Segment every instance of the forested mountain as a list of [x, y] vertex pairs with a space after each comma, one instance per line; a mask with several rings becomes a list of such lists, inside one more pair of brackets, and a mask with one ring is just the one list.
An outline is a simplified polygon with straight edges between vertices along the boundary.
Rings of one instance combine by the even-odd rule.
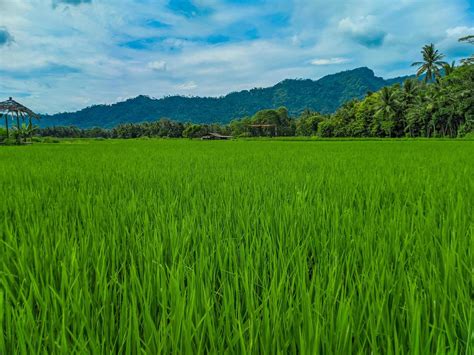
[[474, 131], [474, 64], [466, 64], [456, 67], [445, 64], [444, 71], [436, 70], [437, 74], [429, 80], [417, 80], [411, 77], [403, 82], [384, 87], [378, 91], [368, 93], [363, 99], [354, 99], [344, 103], [334, 114], [323, 114], [309, 110], [304, 111], [298, 115], [291, 115], [285, 107], [261, 110], [251, 116], [233, 120], [227, 124], [210, 124], [186, 123], [164, 119], [147, 122], [121, 124], [111, 129], [99, 128], [84, 128], [57, 126], [34, 130], [38, 136], [44, 137], [73, 138], [119, 138], [123, 139], [147, 137], [188, 138], [199, 138], [215, 132], [236, 137], [283, 136], [354, 137], [394, 138], [409, 137], [465, 137]]
[[327, 76], [316, 81], [308, 79], [304, 80], [299, 79], [285, 80], [272, 87], [264, 88], [257, 88], [231, 93], [225, 96], [216, 98], [210, 97], [191, 97], [173, 96], [160, 99], [155, 99], [145, 96], [141, 96], [111, 105], [97, 105], [72, 113], [62, 113], [44, 117], [40, 125], [44, 127], [49, 126], [75, 126], [83, 128], [98, 127], [110, 128], [122, 123], [133, 123], [156, 120], [163, 117], [182, 122], [207, 123], [227, 123], [234, 119], [253, 115], [259, 110], [271, 108], [287, 107], [291, 115], [297, 115], [307, 109], [324, 113], [331, 113], [336, 111], [342, 104], [356, 98], [362, 98], [369, 92], [377, 91], [385, 86], [403, 82], [408, 77], [402, 77], [388, 80], [375, 76], [374, 72], [368, 68], [364, 67]]

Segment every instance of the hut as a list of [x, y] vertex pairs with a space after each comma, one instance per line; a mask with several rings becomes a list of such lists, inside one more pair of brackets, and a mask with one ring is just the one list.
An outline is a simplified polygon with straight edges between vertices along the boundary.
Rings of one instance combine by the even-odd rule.
[[0, 118], [5, 118], [5, 125], [7, 136], [9, 138], [9, 128], [8, 123], [9, 115], [12, 120], [16, 119], [17, 129], [20, 130], [21, 128], [20, 123], [20, 118], [22, 122], [28, 119], [28, 126], [30, 129], [30, 135], [31, 137], [32, 119], [34, 118], [39, 120], [39, 115], [35, 113], [31, 110], [23, 105], [17, 102], [10, 97], [7, 101], [0, 102]]
[[232, 136], [228, 136], [219, 134], [217, 133], [210, 133], [201, 137], [202, 140], [228, 140], [233, 138]]
[[267, 129], [273, 129], [273, 136], [277, 136], [277, 125], [275, 124], [252, 124], [248, 126], [252, 127], [250, 128]]

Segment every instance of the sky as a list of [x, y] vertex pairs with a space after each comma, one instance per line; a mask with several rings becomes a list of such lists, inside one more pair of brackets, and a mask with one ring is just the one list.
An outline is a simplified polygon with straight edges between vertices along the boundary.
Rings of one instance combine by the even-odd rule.
[[450, 62], [468, 56], [473, 51], [470, 47], [457, 41], [459, 37], [474, 33], [474, 0], [209, 0], [0, 0], [0, 101], [12, 96], [38, 113], [52, 113], [77, 110], [94, 104], [111, 103], [142, 95], [158, 98], [176, 94], [188, 96], [221, 96], [233, 91], [271, 86], [287, 78], [317, 79], [325, 75], [363, 66], [373, 69], [377, 75], [387, 78], [415, 73], [410, 63], [420, 60], [420, 51], [423, 44], [434, 43]]

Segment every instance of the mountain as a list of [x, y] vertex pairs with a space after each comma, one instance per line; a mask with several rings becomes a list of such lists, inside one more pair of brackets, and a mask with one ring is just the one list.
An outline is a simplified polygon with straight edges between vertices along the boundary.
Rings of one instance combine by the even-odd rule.
[[363, 67], [326, 76], [318, 80], [287, 79], [271, 87], [265, 88], [257, 88], [231, 93], [222, 97], [191, 97], [173, 96], [156, 99], [141, 95], [132, 99], [110, 105], [95, 105], [76, 112], [66, 113], [61, 113], [44, 117], [40, 125], [44, 127], [58, 125], [65, 126], [73, 125], [81, 128], [100, 127], [110, 128], [122, 123], [132, 123], [155, 120], [164, 117], [183, 122], [206, 123], [227, 123], [234, 119], [252, 115], [259, 110], [284, 106], [288, 108], [290, 114], [297, 115], [305, 109], [309, 109], [325, 113], [332, 113], [345, 102], [355, 98], [362, 98], [370, 91], [376, 91], [385, 86], [403, 82], [407, 77], [401, 77], [387, 80], [376, 76], [370, 68]]

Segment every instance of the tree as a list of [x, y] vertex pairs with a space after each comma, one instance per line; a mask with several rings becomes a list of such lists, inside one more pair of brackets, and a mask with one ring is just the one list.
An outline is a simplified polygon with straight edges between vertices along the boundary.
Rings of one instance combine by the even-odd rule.
[[333, 128], [332, 132], [335, 137], [343, 137], [352, 136], [352, 133], [350, 131], [351, 123], [355, 120], [356, 114], [356, 109], [359, 104], [359, 100], [352, 100], [342, 105], [330, 118], [333, 124]]
[[403, 98], [404, 102], [408, 104], [409, 105], [413, 103], [416, 98], [418, 94], [419, 87], [419, 83], [416, 80], [412, 79], [407, 79], [403, 84], [403, 91], [402, 89]]
[[388, 136], [392, 136], [392, 135], [397, 127], [397, 119], [396, 117], [399, 110], [398, 92], [396, 88], [390, 87], [385, 87], [380, 91], [379, 102], [375, 116], [376, 115], [382, 119], [382, 128]]
[[334, 135], [335, 124], [333, 120], [329, 119], [328, 119], [319, 123], [318, 128], [318, 136], [321, 137], [333, 137]]
[[424, 74], [425, 74], [424, 82], [431, 81], [436, 78], [441, 76], [440, 68], [441, 70], [444, 65], [449, 65], [443, 61], [444, 55], [439, 52], [432, 43], [424, 46], [421, 52], [423, 58], [423, 62], [414, 62], [411, 66], [418, 66], [417, 73], [417, 78]]
[[295, 134], [299, 136], [310, 136], [315, 135], [318, 129], [318, 124], [326, 118], [324, 116], [318, 113], [313, 113], [309, 111], [306, 111], [301, 114], [300, 118], [296, 120]]
[[372, 93], [366, 96], [365, 99], [358, 104], [355, 111], [355, 120], [350, 124], [349, 129], [350, 135], [355, 137], [374, 136], [380, 136], [380, 131], [377, 126], [378, 125], [373, 126], [374, 117], [377, 110], [378, 105], [379, 101], [379, 93], [375, 92], [377, 93]]
[[189, 123], [191, 124], [187, 124], [182, 134], [184, 138], [198, 138], [208, 133], [208, 131], [205, 126], [199, 124], [195, 124]]

